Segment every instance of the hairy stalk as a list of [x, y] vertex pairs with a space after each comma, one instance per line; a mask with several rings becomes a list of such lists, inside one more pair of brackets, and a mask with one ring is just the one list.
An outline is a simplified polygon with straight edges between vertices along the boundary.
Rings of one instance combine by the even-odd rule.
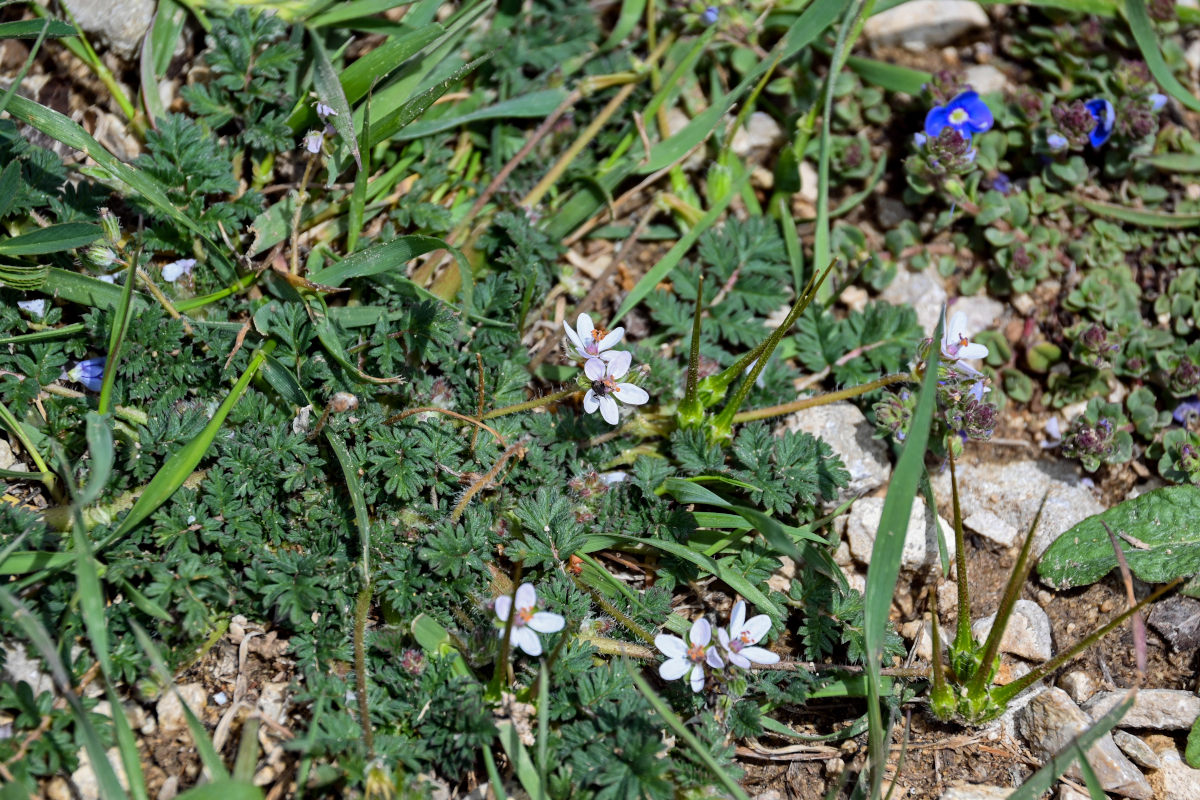
[[370, 722], [367, 692], [367, 671], [365, 649], [365, 630], [366, 620], [372, 594], [372, 585], [367, 581], [359, 591], [356, 602], [353, 638], [355, 665], [356, 691], [362, 730], [368, 758], [373, 758], [373, 730]]
[[905, 372], [887, 375], [862, 385], [826, 393], [782, 404], [744, 412], [733, 415], [731, 422], [737, 423], [773, 417], [839, 401], [864, 394], [882, 387], [901, 382], [913, 380], [913, 375]]
[[[956, 564], [956, 579], [958, 588], [957, 609], [957, 627], [953, 646], [956, 650], [965, 651], [971, 647], [969, 591], [960, 499], [958, 491], [953, 450], [948, 448], [948, 460], [951, 478], [952, 509], [953, 513], [956, 550], [955, 558]], [[940, 659], [939, 652], [935, 646], [935, 661]], [[1033, 539], [1031, 533], [1026, 540]]]
[[519, 461], [525, 456], [524, 442], [517, 442], [504, 451], [490, 470], [468, 488], [452, 511], [450, 518], [452, 522], [457, 522], [470, 500], [479, 492], [494, 481], [508, 460], [515, 455]]
[[631, 618], [620, 611], [600, 592], [594, 587], [584, 582], [575, 575], [568, 573], [576, 586], [586, 592], [610, 615], [639, 638], [653, 645], [654, 636], [635, 622]]
[[508, 446], [503, 436], [493, 428], [483, 423], [479, 420], [450, 410], [437, 407], [417, 407], [400, 413], [385, 420], [385, 424], [392, 424], [415, 414], [422, 413], [435, 413], [447, 415], [471, 424], [492, 434], [503, 447]]
[[[476, 417], [482, 417], [484, 412], [485, 398], [485, 386], [484, 373], [481, 354], [475, 353], [478, 375], [477, 393], [478, 395]], [[477, 426], [473, 432], [470, 448], [470, 452], [474, 453], [478, 438], [479, 429]], [[500, 439], [503, 447], [503, 440], [504, 439]]]
[[554, 403], [581, 392], [578, 388], [567, 389], [527, 401], [493, 410], [481, 416], [480, 421], [529, 410]]
[[296, 201], [291, 221], [291, 240], [290, 271], [292, 275], [299, 275], [298, 255], [300, 219], [303, 207], [308, 198], [307, 189], [318, 155], [310, 153], [306, 163], [305, 170], [297, 190]]
[[689, 425], [699, 423], [703, 416], [703, 407], [697, 396], [700, 351], [701, 317], [703, 310], [704, 275], [700, 275], [698, 279], [695, 308], [693, 317], [692, 334], [685, 391], [685, 396], [678, 406], [677, 415], [681, 422]]
[[186, 318], [175, 308], [171, 302], [143, 269], [137, 268], [136, 272], [139, 279], [171, 317], [180, 321], [186, 334], [190, 337], [194, 337], [194, 331]]

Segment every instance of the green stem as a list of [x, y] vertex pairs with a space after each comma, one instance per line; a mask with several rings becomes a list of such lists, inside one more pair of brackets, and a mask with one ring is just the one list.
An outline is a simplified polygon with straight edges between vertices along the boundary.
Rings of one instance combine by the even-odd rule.
[[521, 403], [503, 407], [489, 412], [480, 417], [480, 421], [533, 409], [560, 401], [583, 390], [576, 388], [571, 388]]
[[[963, 533], [960, 500], [957, 484], [954, 457], [951, 449], [948, 454], [951, 482], [956, 552], [955, 556], [956, 566], [956, 579], [958, 588], [957, 609], [958, 616], [956, 633], [953, 646], [956, 651], [967, 651], [971, 646], [969, 590], [965, 549], [965, 537]], [[935, 661], [941, 657], [936, 655]]]
[[30, 456], [40, 473], [47, 476], [43, 481], [47, 488], [53, 493], [56, 487], [56, 479], [47, 464], [33, 444], [28, 435], [17, 419], [7, 408], [4, 404], [0, 402], [0, 423], [7, 427]]
[[372, 586], [368, 581], [357, 594], [353, 638], [355, 665], [356, 691], [362, 730], [368, 758], [373, 758], [373, 733], [369, 715], [369, 706], [367, 694], [367, 671], [365, 651], [365, 630], [366, 620], [372, 594]]
[[810, 397], [787, 403], [744, 412], [733, 415], [731, 422], [738, 423], [773, 417], [839, 401], [867, 393], [876, 389], [896, 383], [913, 380], [914, 376], [908, 373], [897, 373], [887, 375], [865, 384]]
[[211, 294], [180, 301], [175, 304], [178, 311], [186, 313], [187, 311], [207, 305], [237, 293], [255, 283], [261, 273], [253, 272], [241, 277], [231, 285]]
[[700, 349], [701, 319], [703, 308], [704, 275], [699, 275], [694, 312], [688, 369], [685, 390], [685, 396], [678, 406], [677, 416], [684, 427], [689, 427], [699, 423], [703, 416], [703, 407], [697, 396]]

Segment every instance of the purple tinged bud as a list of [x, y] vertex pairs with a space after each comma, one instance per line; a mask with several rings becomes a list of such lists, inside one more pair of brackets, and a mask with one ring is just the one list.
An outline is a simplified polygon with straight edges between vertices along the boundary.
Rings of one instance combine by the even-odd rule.
[[701, 17], [703, 21], [706, 25], [713, 25], [719, 20], [720, 12], [719, 8], [712, 6], [708, 6], [702, 14]]

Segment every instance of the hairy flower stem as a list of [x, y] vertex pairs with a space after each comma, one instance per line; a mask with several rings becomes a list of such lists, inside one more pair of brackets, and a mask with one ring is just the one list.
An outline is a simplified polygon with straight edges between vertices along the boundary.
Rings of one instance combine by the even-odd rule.
[[598, 590], [572, 574], [570, 577], [577, 587], [588, 593], [599, 606], [631, 632], [647, 643], [653, 644], [654, 636], [635, 622], [631, 618], [620, 611]]
[[488, 412], [480, 417], [480, 421], [529, 410], [554, 403], [576, 394], [581, 393], [581, 389], [571, 388], [521, 403], [508, 406]]
[[451, 512], [451, 522], [457, 522], [471, 499], [481, 490], [494, 482], [509, 459], [515, 455], [518, 460], [523, 459], [526, 451], [523, 442], [517, 442], [504, 451], [489, 471], [469, 487]]
[[299, 239], [299, 229], [302, 210], [308, 198], [307, 187], [312, 175], [317, 159], [316, 155], [311, 154], [306, 163], [305, 170], [297, 190], [296, 202], [291, 222], [291, 238], [290, 271], [292, 275], [299, 275], [298, 253]]
[[372, 585], [369, 581], [363, 585], [358, 594], [356, 603], [353, 636], [353, 641], [355, 664], [356, 692], [362, 730], [368, 758], [373, 758], [373, 733], [369, 715], [369, 707], [367, 693], [367, 669], [365, 651], [365, 630], [366, 620], [372, 594]]
[[913, 380], [914, 376], [908, 373], [897, 373], [887, 375], [865, 384], [794, 401], [787, 403], [739, 413], [732, 417], [733, 424], [778, 416], [813, 407], [829, 404], [860, 395], [896, 383]]

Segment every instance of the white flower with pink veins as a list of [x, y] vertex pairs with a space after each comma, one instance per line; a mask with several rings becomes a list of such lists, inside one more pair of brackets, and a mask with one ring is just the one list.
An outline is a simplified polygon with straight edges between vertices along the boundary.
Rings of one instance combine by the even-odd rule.
[[718, 628], [717, 633], [719, 642], [726, 654], [730, 663], [748, 670], [752, 662], [760, 664], [774, 664], [780, 660], [778, 655], [764, 648], [754, 646], [768, 633], [771, 627], [770, 619], [765, 613], [746, 620], [746, 603], [740, 600], [733, 607], [728, 631]]
[[619, 411], [616, 400], [631, 405], [640, 405], [646, 403], [649, 398], [648, 392], [631, 383], [617, 382], [628, 373], [633, 357], [627, 350], [611, 353], [611, 357], [608, 361], [590, 357], [585, 364], [584, 372], [592, 384], [583, 398], [583, 407], [586, 413], [594, 413], [598, 408], [604, 420], [613, 426], [619, 422]]
[[568, 354], [573, 358], [581, 360], [601, 359], [608, 362], [618, 354], [610, 349], [621, 343], [624, 333], [624, 327], [618, 327], [611, 331], [593, 325], [591, 318], [587, 313], [579, 314], [575, 330], [564, 319], [563, 324], [568, 339], [567, 346]]
[[[512, 621], [511, 644], [532, 656], [539, 656], [543, 652], [538, 633], [555, 633], [563, 629], [565, 622], [564, 618], [558, 614], [536, 610], [537, 598], [535, 589], [532, 584], [522, 583], [515, 593], [515, 614]], [[495, 599], [495, 613], [502, 624], [498, 633], [498, 638], [503, 638], [509, 616], [514, 606], [514, 598], [508, 595], [501, 595]]]

